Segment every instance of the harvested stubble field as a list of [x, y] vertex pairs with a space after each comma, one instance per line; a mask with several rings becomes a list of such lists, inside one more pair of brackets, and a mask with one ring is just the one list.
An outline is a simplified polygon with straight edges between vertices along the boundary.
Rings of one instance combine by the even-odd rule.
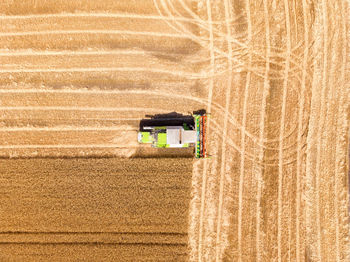
[[[0, 261], [77, 261], [136, 261], [145, 260], [182, 261], [346, 261], [350, 260], [348, 175], [350, 59], [349, 2], [340, 0], [289, 1], [209, 0], [130, 0], [126, 1], [62, 0], [5, 0], [0, 3], [0, 176], [1, 181], [0, 208]], [[185, 113], [204, 107], [212, 115], [208, 124], [208, 149], [213, 156], [209, 159], [192, 161], [190, 151], [157, 151], [139, 145], [136, 141], [137, 122], [146, 114], [175, 111]]]

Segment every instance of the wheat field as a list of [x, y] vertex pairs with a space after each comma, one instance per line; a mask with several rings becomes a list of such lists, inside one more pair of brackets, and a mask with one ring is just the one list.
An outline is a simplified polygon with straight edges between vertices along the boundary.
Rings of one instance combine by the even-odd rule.
[[[46, 261], [49, 256], [55, 261], [150, 261], [348, 261], [350, 257], [349, 205], [350, 35], [350, 9], [348, 0], [211, 0], [130, 0], [126, 1], [62, 0], [6, 0], [0, 2], [0, 177], [3, 190], [0, 196], [0, 259], [6, 261]], [[185, 114], [203, 108], [212, 114], [207, 124], [209, 159], [193, 160], [191, 150], [159, 151], [137, 143], [138, 122], [146, 114], [165, 113], [173, 111]], [[131, 174], [133, 183], [127, 183]]]

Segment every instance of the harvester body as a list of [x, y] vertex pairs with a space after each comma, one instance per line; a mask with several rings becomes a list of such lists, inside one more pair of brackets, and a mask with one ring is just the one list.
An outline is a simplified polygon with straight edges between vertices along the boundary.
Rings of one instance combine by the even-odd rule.
[[161, 148], [185, 148], [194, 147], [195, 158], [203, 158], [207, 157], [206, 148], [206, 134], [205, 130], [207, 117], [205, 110], [194, 111], [192, 115], [184, 115], [174, 112], [167, 114], [162, 114], [147, 116], [150, 118], [141, 120], [140, 125], [140, 130], [138, 134], [138, 141], [141, 143], [151, 144], [152, 147]]

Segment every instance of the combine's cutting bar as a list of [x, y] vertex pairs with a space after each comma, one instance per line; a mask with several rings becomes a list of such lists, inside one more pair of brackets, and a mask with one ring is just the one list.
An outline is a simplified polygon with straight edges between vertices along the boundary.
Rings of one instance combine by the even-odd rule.
[[197, 134], [197, 139], [196, 143], [195, 154], [196, 158], [203, 158], [207, 157], [206, 148], [206, 125], [207, 115], [194, 115], [196, 128]]

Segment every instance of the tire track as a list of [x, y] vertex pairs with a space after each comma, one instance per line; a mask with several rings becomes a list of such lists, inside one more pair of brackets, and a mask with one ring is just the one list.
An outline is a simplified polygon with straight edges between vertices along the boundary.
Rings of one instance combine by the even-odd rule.
[[[282, 105], [280, 127], [280, 138], [283, 137], [284, 135], [284, 131], [285, 115], [286, 107], [287, 91], [289, 67], [289, 63], [291, 48], [290, 18], [288, 0], [284, 0], [284, 11], [286, 19], [287, 45], [287, 51], [288, 57], [286, 58], [285, 75], [285, 79], [283, 83], [283, 92]], [[281, 141], [279, 145], [280, 146], [279, 155], [279, 163], [278, 168], [279, 166], [278, 179], [278, 244], [278, 261], [281, 262], [282, 260], [282, 227], [283, 205], [283, 184], [282, 186], [283, 178], [283, 141], [280, 139]]]
[[301, 213], [300, 209], [301, 209], [300, 205], [302, 200], [301, 197], [301, 190], [303, 182], [302, 177], [302, 147], [300, 143], [303, 134], [302, 131], [303, 119], [304, 105], [304, 101], [303, 99], [306, 87], [306, 81], [307, 73], [306, 75], [309, 52], [309, 47], [308, 49], [309, 41], [309, 31], [308, 16], [307, 16], [309, 8], [308, 3], [304, 0], [302, 1], [303, 11], [304, 35], [305, 46], [304, 51], [303, 67], [304, 69], [302, 75], [301, 96], [300, 94], [301, 99], [299, 99], [298, 125], [297, 161], [296, 180], [296, 188], [297, 186], [296, 193], [296, 261], [301, 261], [301, 256], [302, 258], [304, 253], [301, 248], [300, 237], [300, 221]]
[[[184, 4], [182, 0], [178, 0], [182, 6], [189, 14], [194, 19], [199, 21], [203, 21], [197, 25], [202, 29], [206, 31], [210, 32], [209, 26], [204, 23], [205, 21], [203, 20], [197, 15], [192, 11], [190, 9], [187, 5]], [[214, 36], [217, 39], [214, 41], [222, 41], [219, 39], [223, 39], [223, 41], [227, 42], [229, 38], [228, 38], [227, 34], [222, 33], [222, 31], [214, 28], [212, 28]], [[228, 23], [233, 23], [233, 25], [231, 25], [232, 27], [235, 23], [236, 25], [239, 23], [235, 22], [242, 17], [235, 17], [237, 18], [232, 18], [228, 20], [226, 19], [222, 19], [223, 26], [224, 26]], [[171, 0], [166, 0], [170, 7], [177, 15], [181, 15], [176, 9], [172, 3]], [[244, 33], [235, 35], [235, 39], [242, 38], [244, 38], [245, 34]], [[169, 9], [168, 8], [164, 3], [163, 6], [165, 9]]]
[[320, 118], [319, 125], [317, 133], [317, 143], [316, 166], [316, 178], [315, 176], [316, 184], [316, 193], [317, 227], [317, 245], [318, 259], [322, 262], [322, 236], [321, 234], [322, 230], [320, 212], [321, 214], [320, 203], [320, 175], [321, 175], [320, 171], [321, 151], [322, 133], [322, 129], [324, 125], [325, 121], [325, 110], [324, 106], [325, 102], [325, 94], [327, 90], [327, 71], [328, 65], [327, 61], [328, 57], [328, 36], [327, 13], [327, 7], [324, 0], [322, 2], [322, 21], [324, 42], [323, 43], [323, 57], [322, 80], [321, 98], [320, 107]]
[[[221, 154], [220, 177], [219, 199], [218, 210], [217, 226], [216, 239], [216, 261], [221, 261], [222, 257], [222, 252], [221, 252], [224, 247], [221, 246], [221, 233], [223, 205], [224, 199], [223, 201], [224, 189], [225, 178], [226, 170], [226, 142], [225, 144], [227, 133], [228, 117], [231, 97], [232, 79], [232, 60], [228, 58], [228, 67], [229, 71], [227, 81], [227, 85], [225, 97], [226, 98], [225, 105], [225, 110], [223, 130], [222, 141]], [[226, 22], [230, 17], [230, 13], [229, 10], [230, 6], [228, 0], [224, 0], [225, 18]], [[227, 39], [231, 39], [231, 29], [230, 25], [226, 23]], [[227, 41], [228, 53], [229, 57], [232, 57], [232, 46], [230, 41]]]
[[[169, 24], [170, 27], [181, 34], [187, 34], [191, 35], [191, 39], [199, 44], [203, 47], [207, 49], [208, 49], [208, 46], [204, 43], [197, 42], [197, 37], [187, 30], [184, 26], [177, 23], [179, 25], [180, 29], [183, 29], [183, 31], [179, 31], [179, 29], [175, 28], [173, 25]], [[237, 38], [232, 38], [231, 36], [231, 40], [227, 38], [228, 37], [220, 32], [219, 31], [218, 37], [224, 38], [236, 44], [245, 50], [248, 50], [248, 46], [242, 41], [238, 41]], [[298, 59], [294, 54], [290, 53], [290, 62], [293, 66], [297, 67], [298, 70], [302, 70], [302, 67], [301, 67], [299, 62], [294, 60], [293, 58], [296, 57]], [[227, 53], [224, 52], [220, 49], [215, 48], [216, 52], [222, 55], [227, 57], [227, 59], [232, 59], [232, 60], [237, 56], [231, 57], [229, 57]], [[259, 57], [264, 60], [265, 62], [266, 58], [262, 56], [260, 52], [254, 50], [250, 50], [255, 56]], [[258, 74], [257, 72], [257, 68], [247, 68], [250, 70], [255, 74], [263, 78], [263, 75]], [[167, 6], [163, 5], [163, 6], [168, 12], [168, 16], [172, 15]], [[275, 66], [279, 66], [278, 61], [277, 63], [270, 59], [270, 63], [274, 64]], [[285, 54], [281, 54], [276, 57], [283, 58], [284, 58]], [[199, 17], [192, 12], [194, 17], [197, 19], [201, 20]], [[208, 30], [208, 28], [201, 25], [201, 29]], [[244, 62], [243, 64], [243, 68], [246, 68], [247, 66]], [[161, 16], [161, 12], [159, 8], [157, 9]], [[283, 49], [273, 48], [277, 50], [281, 50]], [[242, 68], [241, 64], [238, 68]], [[255, 32], [254, 36], [257, 34]], [[298, 46], [297, 44], [296, 49]], [[275, 72], [278, 73], [278, 71]]]
[[[169, 27], [171, 28], [180, 34], [188, 35], [191, 40], [198, 44], [206, 50], [210, 51], [210, 44], [208, 45], [206, 41], [204, 41], [209, 39], [204, 39], [199, 37], [195, 35], [191, 32], [189, 31], [182, 25], [177, 22], [174, 22], [177, 24], [178, 28], [174, 27], [172, 24], [168, 23]], [[218, 48], [214, 46], [213, 47], [214, 51], [225, 58], [234, 60], [238, 68], [240, 68], [243, 66], [242, 62], [237, 59], [234, 57], [229, 57], [229, 55]], [[153, 0], [158, 12], [162, 17], [163, 15], [156, 1], [157, 0]], [[170, 11], [167, 7], [168, 6], [163, 5], [164, 8], [168, 14], [168, 16], [172, 16], [171, 12]], [[205, 31], [209, 31], [207, 27], [205, 27]], [[222, 40], [226, 41], [226, 38]]]
[[[338, 55], [337, 50], [339, 46], [339, 37], [336, 39], [330, 36], [329, 43], [332, 47], [329, 51], [330, 60], [327, 75], [329, 73], [326, 93], [326, 97], [325, 120], [325, 126], [322, 128], [324, 137], [322, 142], [321, 153], [323, 148], [328, 156], [329, 156], [327, 160], [329, 168], [333, 167], [331, 173], [335, 178], [337, 173], [333, 171], [336, 169], [336, 164], [331, 163], [330, 160], [336, 161], [335, 152], [336, 148], [328, 142], [328, 138], [332, 136], [333, 131], [338, 129], [333, 127], [337, 124], [336, 118], [340, 118], [337, 111], [333, 109], [333, 106], [336, 94], [335, 88], [337, 81], [334, 77], [338, 71], [337, 65], [336, 60], [341, 59]], [[332, 220], [333, 216], [325, 213], [321, 216], [326, 220], [331, 221], [333, 225], [331, 230], [323, 231], [324, 223], [321, 219], [323, 225], [319, 226], [322, 228], [321, 237], [323, 237], [321, 246], [322, 258], [325, 260], [333, 259], [338, 254], [333, 250], [338, 246], [336, 235], [337, 228], [336, 219]], [[328, 26], [327, 34], [336, 35], [339, 33], [338, 26], [339, 28], [339, 19], [333, 15], [331, 9], [336, 10], [336, 2], [333, 2], [330, 7], [326, 7], [328, 8], [326, 16], [327, 18], [326, 22], [328, 25], [328, 21], [332, 21], [336, 28], [331, 25]], [[336, 199], [336, 195], [332, 195], [332, 186], [334, 191], [334, 183], [322, 180], [320, 181], [321, 188], [330, 188], [329, 192], [324, 192], [324, 189], [320, 193], [320, 207], [326, 205], [330, 205], [334, 203], [334, 201], [328, 201], [325, 205], [324, 196], [327, 196], [327, 200], [331, 198]], [[333, 205], [333, 213], [336, 214], [336, 206]], [[322, 176], [328, 172], [322, 172]], [[329, 112], [331, 107], [333, 112]], [[322, 166], [322, 160], [319, 166]], [[327, 150], [327, 144], [329, 145]]]
[[[239, 187], [238, 192], [239, 190], [238, 203], [238, 232], [237, 230], [238, 238], [238, 261], [242, 261], [242, 224], [243, 202], [243, 192], [244, 176], [245, 168], [244, 170], [245, 162], [245, 134], [244, 136], [245, 131], [247, 114], [247, 103], [251, 78], [251, 72], [252, 71], [248, 70], [246, 78], [246, 82], [244, 91], [243, 106], [242, 112], [243, 116], [242, 118], [241, 141], [241, 150], [240, 168]], [[248, 27], [248, 36], [247, 40], [250, 45], [252, 41], [252, 29], [250, 4], [249, 0], [246, 0], [247, 25]], [[252, 58], [252, 53], [249, 47], [249, 60], [248, 64], [251, 68]]]
[[[205, 207], [207, 181], [208, 165], [207, 161], [205, 161], [204, 164], [202, 176], [202, 184], [201, 199], [200, 210], [199, 225], [198, 248], [198, 261], [201, 262], [202, 260], [203, 233], [203, 222]], [[212, 22], [212, 17], [210, 5], [210, 1], [208, 0], [206, 2], [207, 8], [208, 22], [210, 29], [210, 62], [211, 72], [214, 76], [215, 65], [215, 61], [213, 43], [213, 30], [211, 20]], [[209, 81], [209, 87], [207, 107], [209, 113], [211, 112], [212, 98], [213, 94], [214, 82], [213, 76]], [[209, 138], [210, 127], [210, 123], [211, 119], [209, 117], [207, 124], [207, 133]]]
[[[269, 93], [270, 88], [269, 79], [270, 63], [269, 59], [271, 50], [270, 36], [269, 15], [268, 6], [266, 0], [263, 1], [264, 7], [265, 28], [266, 30], [265, 34], [266, 48], [266, 58], [267, 56], [266, 64], [266, 68], [264, 82], [262, 101], [259, 127], [260, 129], [260, 143], [263, 143], [265, 128], [265, 122], [266, 108], [267, 96]], [[261, 261], [261, 257], [260, 252], [261, 252], [260, 247], [264, 248], [264, 243], [260, 243], [260, 230], [261, 211], [260, 206], [261, 202], [262, 188], [263, 178], [262, 174], [264, 171], [261, 166], [257, 178], [258, 184], [257, 195], [256, 200], [257, 198], [257, 205], [256, 203], [257, 208], [256, 225], [256, 243], [257, 257], [257, 261]], [[262, 148], [259, 155], [259, 161], [262, 162], [264, 155], [264, 151]]]
[[[336, 239], [335, 244], [336, 260], [341, 262], [341, 256], [340, 245], [341, 240], [340, 231], [340, 225], [339, 218], [340, 216], [338, 200], [339, 201], [338, 195], [339, 197], [341, 191], [338, 186], [338, 182], [341, 185], [338, 181], [337, 176], [338, 172], [341, 173], [341, 169], [340, 164], [337, 160], [339, 154], [341, 142], [340, 135], [336, 137], [335, 162], [334, 188], [334, 201], [335, 213], [334, 211], [335, 219], [334, 217], [335, 223], [335, 237]], [[347, 58], [346, 60], [347, 51], [346, 44], [347, 46], [346, 27], [346, 22], [344, 12], [346, 9], [343, 2], [341, 2], [341, 6], [342, 30], [342, 54], [341, 77], [340, 76], [341, 82], [340, 86], [346, 86], [345, 77], [346, 66]], [[340, 93], [340, 102], [338, 108], [337, 134], [341, 134], [338, 130], [339, 127], [342, 127], [342, 123], [346, 122], [346, 113], [341, 110], [344, 104], [346, 104], [346, 94], [341, 92]], [[345, 253], [345, 259], [349, 257], [349, 250], [347, 255]], [[339, 93], [337, 91], [337, 97], [339, 97]]]

